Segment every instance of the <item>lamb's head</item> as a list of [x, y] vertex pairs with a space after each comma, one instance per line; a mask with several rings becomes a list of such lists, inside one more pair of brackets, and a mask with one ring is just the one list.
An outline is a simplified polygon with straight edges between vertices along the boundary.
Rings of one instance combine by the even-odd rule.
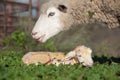
[[85, 66], [87, 66], [91, 67], [93, 64], [92, 55], [91, 57], [92, 50], [90, 48], [83, 46], [78, 46], [75, 50], [76, 55], [80, 63], [81, 63]]
[[44, 4], [42, 7], [39, 19], [38, 20], [36, 23], [34, 28], [33, 29], [32, 33], [32, 37], [40, 42], [45, 42], [50, 38], [57, 34], [63, 30], [65, 21], [64, 22], [63, 17], [66, 18], [63, 16], [68, 16], [67, 15], [67, 7], [65, 5], [59, 4], [55, 4], [55, 5], [51, 3], [51, 5], [49, 2], [48, 4]]

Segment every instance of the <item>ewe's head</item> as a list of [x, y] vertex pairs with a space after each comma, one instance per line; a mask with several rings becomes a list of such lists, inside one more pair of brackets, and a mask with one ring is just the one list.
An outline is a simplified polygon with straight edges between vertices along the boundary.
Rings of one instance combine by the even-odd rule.
[[80, 63], [81, 63], [85, 66], [87, 66], [91, 67], [93, 64], [92, 55], [91, 57], [92, 50], [91, 49], [84, 46], [78, 46], [75, 50], [76, 55]]
[[53, 3], [49, 2], [49, 3], [44, 4], [42, 7], [40, 16], [37, 22], [36, 23], [34, 28], [33, 29], [32, 34], [33, 38], [40, 42], [46, 42], [48, 39], [62, 31], [64, 26], [65, 20], [64, 22], [65, 18], [64, 16], [66, 16], [67, 11], [67, 7], [64, 5], [59, 4], [55, 3]]

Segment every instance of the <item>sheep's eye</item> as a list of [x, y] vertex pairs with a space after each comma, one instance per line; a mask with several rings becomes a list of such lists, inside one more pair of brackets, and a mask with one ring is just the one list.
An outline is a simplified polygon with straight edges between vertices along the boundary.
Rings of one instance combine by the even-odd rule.
[[53, 16], [56, 14], [54, 12], [50, 12], [48, 15], [48, 17]]
[[83, 57], [80, 55], [78, 55], [78, 57]]

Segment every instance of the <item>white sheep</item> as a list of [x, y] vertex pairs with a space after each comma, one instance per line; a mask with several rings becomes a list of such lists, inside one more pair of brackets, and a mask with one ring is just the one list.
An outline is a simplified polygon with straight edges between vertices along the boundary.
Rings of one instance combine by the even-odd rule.
[[118, 0], [51, 0], [46, 3], [42, 5], [41, 12], [40, 16], [33, 29], [32, 34], [33, 38], [41, 42], [46, 42], [48, 39], [62, 31], [68, 29], [73, 25], [82, 24], [82, 23], [97, 22], [95, 21], [106, 23], [108, 27], [113, 28], [119, 26], [120, 26], [120, 22], [119, 24], [120, 18], [120, 1]]

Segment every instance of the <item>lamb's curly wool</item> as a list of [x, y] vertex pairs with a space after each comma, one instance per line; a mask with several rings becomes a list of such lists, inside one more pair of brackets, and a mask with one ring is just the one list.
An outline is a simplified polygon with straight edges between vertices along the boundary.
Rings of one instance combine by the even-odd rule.
[[62, 22], [64, 26], [64, 29], [66, 29], [70, 28], [70, 26], [78, 24], [87, 23], [94, 22], [98, 21], [96, 22], [101, 22], [107, 24], [108, 27], [111, 28], [117, 27], [120, 26], [120, 1], [118, 0], [50, 0], [50, 1], [46, 3], [42, 6], [41, 13], [45, 13], [49, 7], [54, 7], [58, 8], [59, 5], [64, 5], [67, 9], [66, 13], [62, 13], [61, 11], [61, 17], [60, 17]]

